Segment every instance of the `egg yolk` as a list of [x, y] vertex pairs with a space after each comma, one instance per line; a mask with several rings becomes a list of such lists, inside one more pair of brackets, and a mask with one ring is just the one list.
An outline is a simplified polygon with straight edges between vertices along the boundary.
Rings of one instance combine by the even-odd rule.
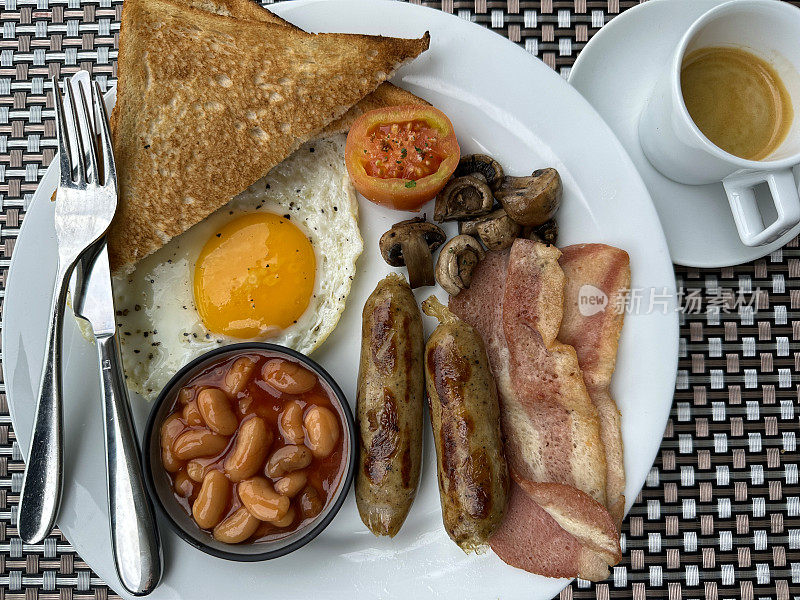
[[269, 337], [295, 323], [309, 305], [315, 282], [316, 261], [313, 248], [308, 238], [298, 227], [282, 216], [270, 213], [255, 213], [240, 217], [228, 223], [211, 236], [203, 248], [195, 265], [194, 282], [194, 300], [200, 316], [208, 331], [242, 339]]

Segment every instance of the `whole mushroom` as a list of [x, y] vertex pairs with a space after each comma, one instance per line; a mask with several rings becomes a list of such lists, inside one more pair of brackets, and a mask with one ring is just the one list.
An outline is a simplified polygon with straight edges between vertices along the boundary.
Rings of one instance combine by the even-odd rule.
[[500, 164], [490, 156], [483, 154], [473, 154], [462, 157], [454, 173], [455, 177], [479, 175], [479, 178], [486, 182], [489, 187], [492, 191], [496, 191], [502, 184], [504, 177], [504, 173]]
[[453, 178], [437, 196], [434, 213], [434, 220], [438, 222], [473, 218], [484, 215], [490, 212], [494, 204], [494, 197], [487, 183], [479, 178], [470, 175]]
[[554, 168], [547, 168], [534, 171], [531, 176], [523, 177], [505, 177], [499, 189], [495, 192], [495, 196], [512, 219], [523, 226], [539, 226], [553, 218], [561, 203], [563, 188], [560, 176]]
[[380, 237], [379, 246], [382, 256], [389, 265], [397, 267], [406, 266], [409, 278], [409, 283], [412, 288], [434, 285], [434, 268], [432, 254], [447, 239], [441, 228], [434, 224], [426, 221], [424, 217], [417, 217], [412, 219], [397, 223]]
[[549, 245], [556, 245], [558, 238], [558, 225], [554, 218], [537, 227], [528, 227], [523, 230], [523, 235], [529, 239], [541, 241]]
[[436, 268], [436, 280], [443, 289], [450, 295], [457, 295], [461, 290], [469, 288], [471, 283], [473, 270], [485, 255], [485, 251], [477, 240], [473, 236], [463, 234], [454, 237], [443, 246], [438, 257]]
[[481, 240], [488, 250], [500, 250], [510, 247], [513, 243], [522, 234], [522, 226], [510, 218], [505, 210], [501, 208], [476, 220], [463, 222], [460, 227], [460, 234], [476, 236]]

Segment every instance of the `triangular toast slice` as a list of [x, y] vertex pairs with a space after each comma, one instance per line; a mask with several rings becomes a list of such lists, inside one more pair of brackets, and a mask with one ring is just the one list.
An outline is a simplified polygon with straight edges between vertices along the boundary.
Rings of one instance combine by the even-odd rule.
[[311, 34], [283, 25], [249, 22], [209, 13], [165, 0], [125, 0], [119, 43], [117, 102], [111, 120], [120, 192], [118, 212], [109, 231], [109, 252], [114, 272], [124, 271], [228, 202], [382, 83], [402, 64], [428, 48], [429, 36], [411, 40], [374, 36], [339, 34]]
[[[325, 127], [320, 135], [331, 135], [337, 133], [346, 133], [354, 121], [365, 112], [382, 107], [412, 104], [421, 105], [429, 105], [429, 103], [411, 93], [386, 81], [355, 105], [343, 115]], [[234, 18], [286, 26], [298, 29], [295, 25], [273, 13], [253, 0], [182, 0], [189, 6], [209, 12]]]

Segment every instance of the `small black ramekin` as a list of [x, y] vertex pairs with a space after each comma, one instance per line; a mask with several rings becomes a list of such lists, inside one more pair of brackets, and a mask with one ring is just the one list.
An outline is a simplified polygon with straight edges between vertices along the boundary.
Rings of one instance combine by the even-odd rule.
[[[279, 345], [256, 342], [245, 342], [222, 347], [209, 351], [181, 368], [171, 379], [160, 393], [152, 408], [146, 425], [142, 452], [146, 487], [153, 501], [177, 534], [191, 545], [206, 553], [223, 559], [250, 562], [268, 560], [285, 555], [307, 544], [323, 531], [333, 519], [344, 502], [353, 480], [358, 451], [356, 431], [352, 412], [347, 400], [339, 386], [324, 368], [308, 357], [296, 351]], [[344, 443], [345, 469], [336, 493], [326, 507], [313, 521], [287, 536], [276, 541], [239, 544], [225, 544], [217, 541], [207, 532], [198, 527], [191, 516], [175, 499], [168, 475], [161, 465], [160, 426], [169, 411], [182, 385], [212, 363], [224, 357], [245, 354], [250, 351], [263, 351], [298, 361], [317, 374], [331, 392], [331, 399], [337, 404], [344, 423]]]

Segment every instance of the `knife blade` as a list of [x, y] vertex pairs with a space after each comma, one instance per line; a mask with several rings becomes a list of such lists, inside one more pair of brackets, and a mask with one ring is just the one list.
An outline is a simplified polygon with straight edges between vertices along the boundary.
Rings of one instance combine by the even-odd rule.
[[116, 331], [113, 291], [106, 243], [104, 238], [94, 250], [94, 257], [83, 260], [75, 279], [74, 309], [76, 316], [89, 322], [98, 348], [101, 390], [104, 402], [104, 421], [106, 450], [107, 484], [112, 550], [118, 575], [124, 588], [134, 595], [144, 595], [155, 589], [161, 578], [163, 562], [159, 537], [150, 500], [145, 490], [138, 443], [136, 438]]
[[92, 253], [81, 260], [74, 276], [74, 294], [73, 303], [75, 315], [88, 321], [95, 337], [115, 335], [116, 329], [113, 294], [107, 250], [105, 240], [101, 240], [100, 244]]

